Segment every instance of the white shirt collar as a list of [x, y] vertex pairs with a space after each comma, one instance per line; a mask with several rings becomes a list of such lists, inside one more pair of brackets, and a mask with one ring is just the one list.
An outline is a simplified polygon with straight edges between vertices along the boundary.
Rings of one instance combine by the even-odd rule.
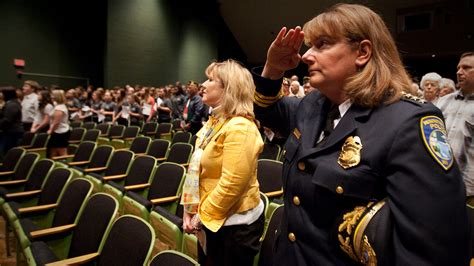
[[340, 104], [338, 107], [340, 115], [340, 118], [334, 120], [334, 128], [336, 127], [339, 122], [345, 114], [349, 109], [351, 107], [352, 103], [350, 99], [347, 99], [347, 100]]

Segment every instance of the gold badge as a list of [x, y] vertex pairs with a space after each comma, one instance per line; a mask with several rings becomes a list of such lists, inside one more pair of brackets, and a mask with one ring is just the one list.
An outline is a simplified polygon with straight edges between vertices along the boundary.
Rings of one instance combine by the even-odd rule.
[[361, 153], [360, 152], [363, 147], [360, 139], [357, 135], [353, 137], [351, 136], [346, 139], [346, 140], [343, 146], [340, 154], [338, 159], [338, 163], [341, 167], [345, 169], [358, 165], [360, 162], [361, 157]]

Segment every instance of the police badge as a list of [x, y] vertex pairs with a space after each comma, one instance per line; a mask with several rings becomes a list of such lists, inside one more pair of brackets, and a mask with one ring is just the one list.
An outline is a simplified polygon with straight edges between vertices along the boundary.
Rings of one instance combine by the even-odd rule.
[[343, 144], [341, 152], [338, 159], [338, 163], [341, 167], [345, 169], [358, 165], [360, 162], [361, 156], [360, 152], [363, 146], [360, 139], [357, 135], [353, 137], [351, 136], [346, 139], [344, 144]]
[[435, 116], [424, 116], [420, 121], [420, 127], [423, 141], [426, 147], [430, 154], [435, 160], [439, 164], [446, 170], [450, 169], [454, 162], [453, 155], [451, 148], [447, 140], [447, 133], [445, 128], [444, 123], [439, 117]]

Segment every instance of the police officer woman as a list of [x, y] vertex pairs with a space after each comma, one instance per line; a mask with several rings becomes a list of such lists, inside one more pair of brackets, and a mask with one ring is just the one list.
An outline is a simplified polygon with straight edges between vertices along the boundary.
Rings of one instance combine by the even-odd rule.
[[[279, 265], [350, 265], [359, 263], [385, 265], [466, 265], [468, 261], [468, 229], [465, 202], [465, 189], [448, 143], [442, 115], [438, 109], [411, 95], [410, 80], [404, 68], [391, 35], [380, 16], [365, 6], [349, 4], [337, 4], [305, 24], [304, 28], [282, 29], [269, 48], [265, 67], [253, 69], [257, 89], [254, 98], [256, 116], [264, 126], [286, 134], [283, 176], [285, 209], [283, 219], [276, 235], [274, 261]], [[296, 67], [301, 60], [308, 65], [311, 86], [319, 88], [301, 99], [284, 97], [279, 94], [281, 81], [285, 71]], [[298, 53], [304, 40], [309, 49], [302, 57]], [[378, 219], [378, 226], [372, 227], [371, 219]]]

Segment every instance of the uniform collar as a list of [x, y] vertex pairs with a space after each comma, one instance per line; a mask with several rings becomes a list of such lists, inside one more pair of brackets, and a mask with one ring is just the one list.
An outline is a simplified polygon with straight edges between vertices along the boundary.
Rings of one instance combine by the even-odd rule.
[[455, 99], [458, 100], [463, 100], [465, 99], [470, 100], [474, 100], [474, 93], [470, 93], [464, 94], [460, 89], [455, 96]]

